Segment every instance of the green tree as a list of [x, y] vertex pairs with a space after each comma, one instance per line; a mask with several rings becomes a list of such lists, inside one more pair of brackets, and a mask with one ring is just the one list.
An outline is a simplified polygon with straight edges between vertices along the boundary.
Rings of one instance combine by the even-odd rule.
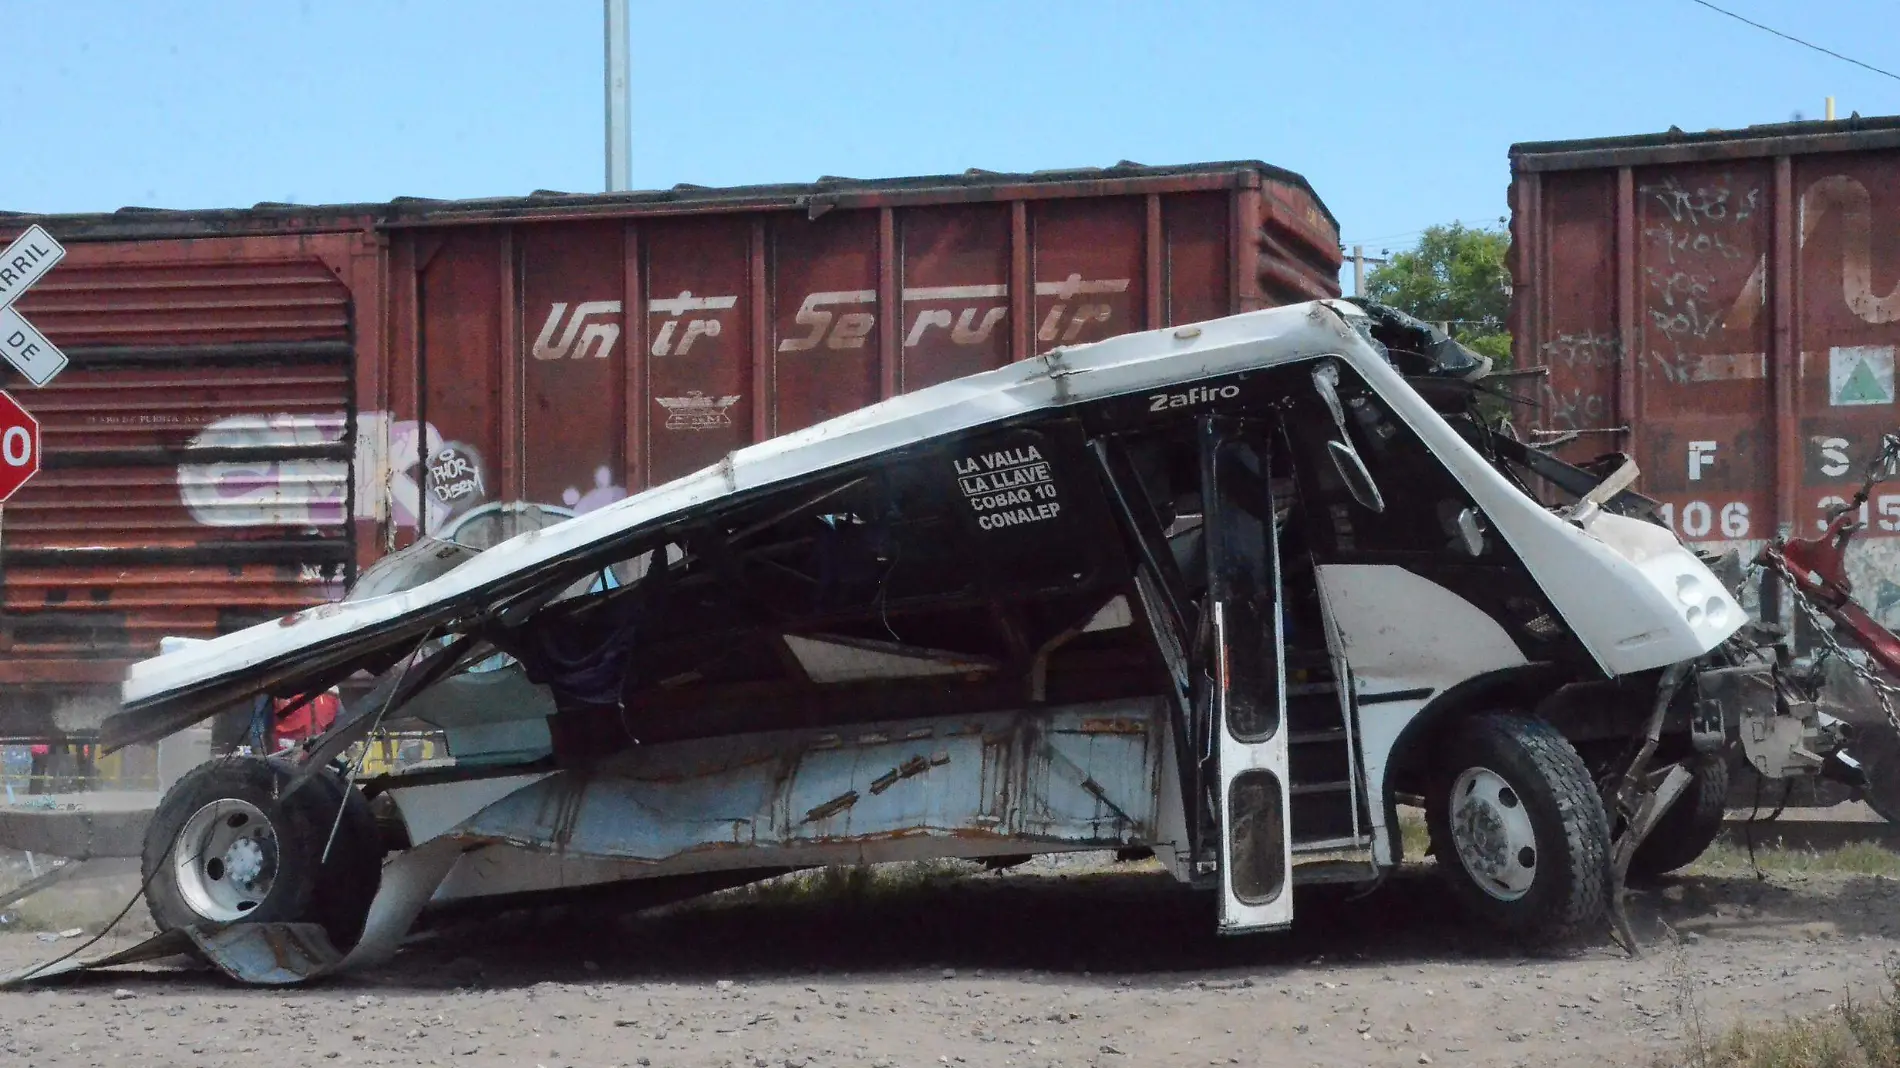
[[1375, 268], [1366, 276], [1366, 296], [1427, 321], [1444, 323], [1459, 342], [1491, 358], [1499, 367], [1509, 362], [1511, 339], [1506, 327], [1510, 296], [1510, 280], [1505, 260], [1511, 240], [1500, 219], [1500, 229], [1474, 228], [1458, 223], [1427, 228], [1414, 249], [1392, 255], [1389, 263]]

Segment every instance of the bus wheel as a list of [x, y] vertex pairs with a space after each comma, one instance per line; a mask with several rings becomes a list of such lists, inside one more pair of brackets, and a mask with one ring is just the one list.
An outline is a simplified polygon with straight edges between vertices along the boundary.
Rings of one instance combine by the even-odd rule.
[[1729, 786], [1729, 763], [1725, 754], [1704, 754], [1689, 762], [1688, 769], [1693, 776], [1689, 785], [1659, 820], [1631, 857], [1628, 873], [1634, 877], [1654, 878], [1690, 864], [1712, 844], [1721, 832]]
[[1439, 869], [1468, 912], [1485, 925], [1522, 942], [1541, 945], [1565, 941], [1603, 928], [1607, 916], [1610, 838], [1606, 814], [1588, 770], [1577, 752], [1557, 730], [1541, 720], [1513, 714], [1483, 714], [1458, 723], [1437, 752], [1438, 782], [1427, 796], [1427, 820]]
[[344, 951], [358, 939], [379, 884], [382, 849], [375, 821], [363, 796], [327, 768], [286, 800], [280, 797], [292, 774], [284, 763], [255, 757], [231, 757], [208, 762], [183, 776], [161, 800], [145, 836], [142, 867], [151, 914], [160, 930], [238, 922], [305, 922], [322, 924], [336, 948]]

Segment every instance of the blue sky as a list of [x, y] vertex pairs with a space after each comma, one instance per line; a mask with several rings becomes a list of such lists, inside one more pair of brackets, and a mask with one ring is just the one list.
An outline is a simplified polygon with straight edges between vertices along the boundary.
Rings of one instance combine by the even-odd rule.
[[[1089, 2], [674, 2], [632, 0], [635, 188], [993, 170], [1258, 158], [1304, 173], [1339, 218], [1346, 240], [1397, 248], [1437, 221], [1491, 222], [1506, 213], [1507, 147], [1517, 141], [1734, 126], [1819, 117], [1826, 94], [1864, 115], [1900, 113], [1900, 84], [1776, 39], [1685, 0], [1356, 2]], [[277, 199], [304, 203], [600, 189], [602, 182], [601, 4], [596, 1], [313, 0], [251, 3], [0, 0], [1, 86], [0, 134], [14, 158], [0, 173], [0, 209], [67, 212], [142, 206], [225, 207]], [[1891, 0], [1721, 0], [1729, 8], [1890, 70], [1900, 70], [1900, 27]]]

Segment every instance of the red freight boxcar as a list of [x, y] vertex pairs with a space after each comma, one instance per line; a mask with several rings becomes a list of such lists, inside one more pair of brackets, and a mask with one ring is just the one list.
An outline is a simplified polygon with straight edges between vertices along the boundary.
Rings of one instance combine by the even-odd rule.
[[[1816, 534], [1825, 511], [1853, 492], [1883, 433], [1900, 425], [1895, 399], [1895, 352], [1900, 340], [1900, 118], [1856, 119], [1709, 132], [1516, 145], [1511, 151], [1515, 354], [1520, 365], [1548, 367], [1537, 422], [1545, 435], [1579, 435], [1565, 449], [1577, 456], [1624, 450], [1638, 459], [1643, 493], [1660, 499], [1679, 536], [1714, 549], [1728, 544], [1752, 552], [1776, 533]], [[1850, 556], [1850, 573], [1865, 604], [1890, 627], [1900, 621], [1900, 485], [1868, 502], [1868, 532]]]
[[38, 221], [69, 247], [69, 256], [20, 307], [73, 361], [46, 389], [3, 380], [44, 423], [46, 471], [8, 504], [0, 528], [0, 737], [86, 732], [113, 703], [125, 663], [152, 653], [160, 636], [211, 637], [338, 594], [359, 567], [422, 533], [451, 534], [501, 502], [526, 500], [580, 513], [713, 462], [729, 450], [890, 396], [1078, 341], [1338, 293], [1337, 223], [1300, 176], [1255, 162], [954, 176], [737, 188], [320, 207], [261, 205], [251, 210], [0, 218], [0, 238]]

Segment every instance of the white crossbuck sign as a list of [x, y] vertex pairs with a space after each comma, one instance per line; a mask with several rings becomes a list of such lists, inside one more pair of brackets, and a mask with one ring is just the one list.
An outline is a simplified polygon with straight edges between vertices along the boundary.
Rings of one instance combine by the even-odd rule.
[[63, 258], [65, 249], [39, 226], [33, 225], [0, 252], [0, 355], [37, 387], [46, 385], [67, 365], [67, 358], [11, 305]]

